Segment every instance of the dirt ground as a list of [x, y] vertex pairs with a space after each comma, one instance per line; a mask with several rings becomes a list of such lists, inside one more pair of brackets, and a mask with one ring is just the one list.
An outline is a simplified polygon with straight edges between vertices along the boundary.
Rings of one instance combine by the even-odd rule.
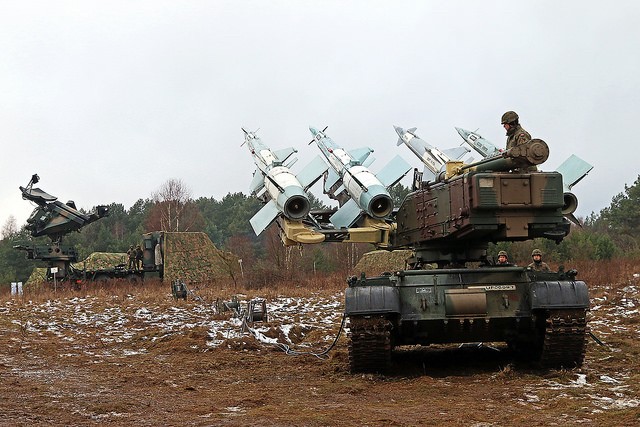
[[[138, 292], [113, 290], [96, 294], [59, 291], [53, 298], [0, 298], [0, 426], [81, 425], [162, 426], [404, 426], [435, 425], [466, 426], [559, 426], [574, 425], [613, 426], [640, 425], [640, 322], [638, 288], [631, 283], [592, 288], [591, 330], [606, 346], [589, 339], [585, 365], [573, 371], [540, 371], [516, 363], [503, 346], [473, 345], [398, 350], [394, 355], [394, 373], [386, 376], [349, 374], [345, 333], [324, 359], [311, 355], [288, 355], [270, 342], [286, 343], [300, 352], [327, 349], [338, 332], [343, 308], [341, 292], [296, 292], [296, 296], [267, 295], [268, 321], [251, 324], [262, 341], [242, 330], [239, 320], [213, 309], [213, 293], [206, 298], [175, 302], [165, 290]], [[254, 297], [240, 296], [241, 302]]]

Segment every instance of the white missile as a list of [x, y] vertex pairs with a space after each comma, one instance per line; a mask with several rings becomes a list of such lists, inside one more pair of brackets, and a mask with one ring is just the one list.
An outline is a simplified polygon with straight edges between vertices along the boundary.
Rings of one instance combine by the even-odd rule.
[[404, 143], [425, 165], [425, 169], [423, 176], [423, 181], [434, 181], [436, 176], [445, 170], [446, 163], [452, 160], [456, 160], [461, 158], [471, 150], [461, 146], [448, 149], [442, 151], [418, 137], [416, 133], [417, 128], [413, 128], [406, 130], [395, 125], [394, 128], [399, 137], [397, 144], [398, 146]]
[[349, 228], [361, 217], [363, 213], [375, 219], [382, 219], [387, 217], [393, 212], [393, 203], [387, 189], [398, 182], [411, 168], [409, 164], [397, 155], [383, 170], [376, 175], [371, 172], [364, 164], [373, 150], [368, 147], [350, 152], [336, 145], [323, 131], [310, 127], [311, 132], [314, 138], [311, 142], [315, 142], [330, 167], [329, 174], [325, 183], [325, 193], [331, 193], [342, 186], [349, 198], [330, 218], [331, 223], [338, 228]]
[[492, 157], [501, 153], [503, 150], [497, 148], [494, 144], [489, 141], [485, 139], [480, 135], [475, 132], [472, 132], [461, 128], [455, 127], [456, 130], [466, 143], [484, 157]]
[[291, 160], [288, 164], [284, 163], [297, 151], [293, 148], [289, 148], [273, 151], [269, 148], [256, 136], [255, 132], [250, 132], [242, 128], [245, 134], [245, 139], [242, 145], [247, 144], [257, 168], [250, 186], [251, 194], [263, 198], [266, 202], [265, 206], [249, 220], [257, 236], [261, 233], [280, 215], [292, 220], [298, 221], [306, 217], [310, 210], [310, 203], [306, 192], [322, 175], [328, 168], [318, 155], [299, 175], [294, 175], [289, 168], [296, 160]]

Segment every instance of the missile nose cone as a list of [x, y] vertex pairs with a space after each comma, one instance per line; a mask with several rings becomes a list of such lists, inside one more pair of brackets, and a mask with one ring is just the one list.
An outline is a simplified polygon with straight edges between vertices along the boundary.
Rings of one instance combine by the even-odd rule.
[[399, 136], [402, 136], [405, 132], [405, 131], [402, 127], [396, 126], [394, 124], [394, 128], [396, 132]]
[[461, 128], [455, 127], [456, 131], [460, 134], [459, 135], [465, 139], [469, 137], [470, 132], [466, 130]]
[[318, 131], [317, 129], [311, 126], [309, 126], [309, 129], [313, 136], [317, 135]]

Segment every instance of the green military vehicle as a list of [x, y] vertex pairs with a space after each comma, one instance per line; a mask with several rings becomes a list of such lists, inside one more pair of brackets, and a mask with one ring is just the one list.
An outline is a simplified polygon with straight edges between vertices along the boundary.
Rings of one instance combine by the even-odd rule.
[[355, 276], [349, 279], [346, 291], [346, 314], [349, 319], [349, 358], [351, 371], [383, 371], [389, 367], [393, 347], [405, 345], [478, 342], [504, 342], [543, 367], [572, 368], [583, 364], [587, 331], [586, 315], [589, 305], [587, 284], [576, 279], [577, 272], [535, 272], [523, 267], [498, 265], [486, 256], [489, 242], [519, 241], [542, 237], [559, 242], [569, 233], [570, 224], [566, 217], [571, 215], [577, 204], [574, 194], [564, 192], [561, 173], [555, 172], [520, 172], [530, 166], [540, 164], [548, 158], [548, 148], [542, 140], [533, 140], [507, 152], [470, 165], [458, 165], [431, 184], [414, 178], [414, 191], [406, 197], [395, 216], [388, 249], [412, 248], [415, 254], [408, 260], [409, 270], [388, 272], [378, 277]]

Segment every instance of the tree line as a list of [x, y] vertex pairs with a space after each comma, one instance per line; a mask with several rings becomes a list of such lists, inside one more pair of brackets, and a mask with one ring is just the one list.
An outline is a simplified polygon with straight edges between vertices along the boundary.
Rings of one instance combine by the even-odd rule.
[[[348, 274], [363, 254], [373, 249], [371, 244], [326, 244], [297, 247], [283, 247], [276, 226], [272, 226], [259, 236], [255, 236], [248, 220], [263, 206], [257, 198], [241, 193], [229, 193], [219, 200], [212, 197], [192, 198], [189, 190], [181, 180], [169, 180], [148, 198], [138, 200], [128, 209], [121, 203], [109, 203], [109, 215], [65, 237], [64, 243], [75, 246], [81, 260], [93, 252], [125, 252], [129, 245], [140, 243], [142, 233], [153, 231], [200, 231], [206, 233], [218, 248], [232, 252], [243, 259], [245, 274], [259, 286], [271, 280], [298, 278], [335, 272]], [[511, 243], [503, 242], [490, 246], [488, 255], [493, 256], [500, 250], [507, 250], [512, 258], [522, 261], [529, 260], [532, 248], [540, 248], [545, 254], [545, 258], [561, 262], [576, 260], [603, 260], [621, 257], [640, 258], [640, 174], [637, 180], [612, 199], [611, 205], [583, 220], [583, 227], [573, 226], [570, 235], [559, 244], [542, 238], [534, 241]], [[14, 218], [9, 218], [1, 230], [0, 251], [0, 284], [4, 285], [17, 280], [26, 281], [34, 267], [44, 265], [25, 258], [25, 253], [12, 248], [19, 244], [45, 244], [50, 242], [46, 237], [32, 238], [24, 228], [17, 225]], [[410, 190], [399, 183], [389, 191], [397, 207]], [[318, 199], [311, 196], [312, 207], [319, 210], [328, 208]]]

